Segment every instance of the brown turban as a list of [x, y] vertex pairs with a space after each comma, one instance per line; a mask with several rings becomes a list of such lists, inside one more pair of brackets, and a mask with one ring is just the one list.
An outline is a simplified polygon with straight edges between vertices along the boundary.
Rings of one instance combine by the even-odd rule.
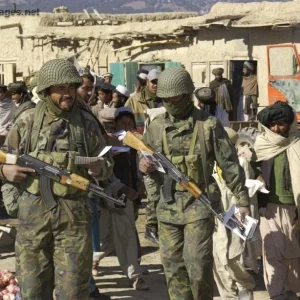
[[224, 69], [222, 68], [216, 68], [212, 70], [212, 74], [216, 76], [218, 75], [222, 75], [224, 73]]

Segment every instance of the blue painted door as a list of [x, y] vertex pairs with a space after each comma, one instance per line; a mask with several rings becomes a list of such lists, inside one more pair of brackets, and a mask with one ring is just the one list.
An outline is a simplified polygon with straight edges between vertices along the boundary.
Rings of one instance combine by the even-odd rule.
[[114, 75], [112, 80], [112, 84], [116, 86], [119, 85], [125, 85], [125, 64], [123, 63], [110, 63], [110, 72]]
[[166, 69], [172, 67], [177, 67], [182, 65], [180, 64], [182, 63], [178, 62], [168, 61], [170, 62], [165, 62], [165, 67]]
[[138, 63], [136, 62], [127, 62], [125, 63], [126, 73], [126, 86], [130, 92], [130, 93], [134, 92], [135, 85], [137, 80]]

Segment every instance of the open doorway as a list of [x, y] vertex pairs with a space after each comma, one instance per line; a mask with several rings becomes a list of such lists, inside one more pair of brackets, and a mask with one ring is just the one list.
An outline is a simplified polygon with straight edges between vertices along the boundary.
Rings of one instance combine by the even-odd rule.
[[[237, 110], [239, 101], [241, 97], [241, 89], [243, 78], [243, 64], [246, 60], [231, 60], [230, 63], [230, 71], [229, 78], [232, 82], [233, 88], [233, 121], [237, 121]], [[257, 61], [249, 60], [248, 61], [254, 65], [255, 69], [254, 73], [256, 74], [257, 70]]]

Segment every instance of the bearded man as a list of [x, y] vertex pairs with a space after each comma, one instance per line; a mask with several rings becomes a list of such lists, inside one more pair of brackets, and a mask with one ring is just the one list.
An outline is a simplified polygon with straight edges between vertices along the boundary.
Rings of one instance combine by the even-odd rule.
[[265, 131], [257, 138], [255, 145], [255, 151], [258, 159], [261, 163], [261, 174], [266, 186], [270, 191], [265, 200], [265, 207], [260, 209], [261, 220], [260, 221], [260, 227], [263, 243], [264, 280], [271, 299], [281, 300], [288, 299], [298, 299], [295, 293], [300, 292], [299, 278], [300, 270], [299, 222], [300, 188], [299, 182], [300, 174], [300, 133], [296, 128], [296, 119], [294, 111], [287, 103], [278, 101], [274, 104], [262, 110], [258, 115], [258, 119]]
[[213, 69], [212, 73], [216, 78], [210, 82], [209, 86], [215, 93], [215, 103], [216, 101], [215, 111], [214, 115], [219, 119], [224, 126], [229, 126], [230, 128], [229, 120], [232, 120], [233, 108], [233, 88], [231, 83], [228, 79], [223, 77], [224, 69], [222, 68]]

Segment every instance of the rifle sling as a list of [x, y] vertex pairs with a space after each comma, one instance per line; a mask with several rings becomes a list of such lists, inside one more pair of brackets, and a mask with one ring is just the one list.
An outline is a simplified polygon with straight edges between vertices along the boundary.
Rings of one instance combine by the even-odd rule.
[[206, 160], [207, 162], [207, 156], [206, 151], [204, 138], [203, 121], [198, 120], [197, 122], [196, 120], [196, 125], [194, 126], [198, 126], [198, 133], [200, 145], [201, 157], [202, 166], [204, 177], [205, 184], [208, 198], [210, 198], [209, 195], [209, 177], [207, 171], [207, 165]]

